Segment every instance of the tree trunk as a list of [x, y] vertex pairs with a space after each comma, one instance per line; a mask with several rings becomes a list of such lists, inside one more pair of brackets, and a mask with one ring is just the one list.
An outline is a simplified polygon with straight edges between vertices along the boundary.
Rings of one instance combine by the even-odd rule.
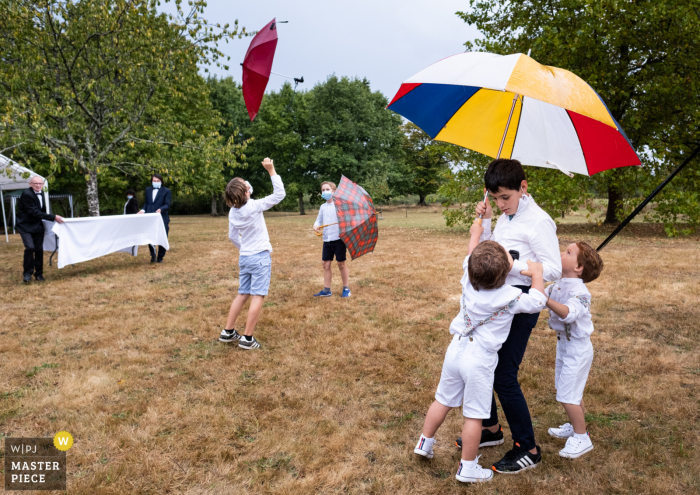
[[622, 193], [619, 184], [613, 180], [608, 185], [608, 204], [604, 224], [619, 224], [617, 214], [622, 207]]
[[89, 214], [89, 216], [94, 217], [100, 216], [99, 207], [98, 189], [97, 178], [97, 171], [93, 169], [88, 169], [87, 190], [87, 199]]
[[216, 194], [212, 193], [211, 200], [211, 211], [210, 216], [214, 217], [218, 216], [217, 209], [217, 203]]
[[425, 203], [426, 196], [424, 195], [420, 195], [419, 193], [419, 199], [418, 206], [427, 206], [426, 201]]
[[225, 200], [224, 197], [224, 193], [222, 192], [219, 199], [219, 206], [218, 211], [220, 216], [224, 216], [225, 215], [224, 210], [224, 204]]
[[299, 195], [299, 205], [300, 215], [305, 215], [304, 204], [303, 192], [300, 192]]

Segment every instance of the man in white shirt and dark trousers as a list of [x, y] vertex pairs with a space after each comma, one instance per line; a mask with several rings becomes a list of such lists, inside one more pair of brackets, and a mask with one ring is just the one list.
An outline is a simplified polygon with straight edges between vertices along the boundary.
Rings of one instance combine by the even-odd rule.
[[322, 260], [324, 272], [324, 289], [314, 295], [314, 297], [330, 297], [332, 294], [331, 290], [332, 272], [331, 265], [335, 255], [344, 288], [341, 297], [345, 298], [350, 297], [351, 293], [349, 286], [349, 269], [346, 263], [347, 248], [344, 242], [340, 239], [336, 207], [332, 199], [332, 196], [336, 189], [336, 184], [326, 181], [321, 184], [322, 198], [327, 201], [321, 205], [317, 219], [313, 227], [318, 234], [319, 228], [323, 227], [323, 241]]
[[[510, 252], [516, 251], [520, 258], [515, 261], [505, 283], [528, 293], [531, 285], [531, 278], [520, 274], [527, 269], [526, 259], [543, 264], [543, 277], [546, 282], [560, 279], [562, 269], [555, 223], [547, 213], [539, 207], [527, 192], [528, 184], [522, 166], [518, 160], [498, 159], [490, 163], [485, 175], [485, 186], [502, 213], [493, 232], [491, 226], [492, 209], [488, 200], [477, 205], [476, 213], [483, 216], [484, 231], [480, 240], [494, 240]], [[532, 329], [536, 326], [539, 314], [518, 314], [513, 319], [508, 337], [498, 352], [499, 358], [494, 377], [494, 389], [498, 397], [510, 428], [514, 444], [501, 460], [492, 465], [495, 471], [503, 473], [515, 473], [535, 467], [542, 461], [540, 447], [536, 445], [532, 423], [528, 407], [518, 381], [518, 373]], [[502, 430], [499, 423], [495, 398], [492, 399], [491, 418], [484, 420], [480, 446], [500, 445], [504, 442]]]
[[[263, 213], [282, 201], [286, 195], [281, 178], [276, 174], [272, 160], [266, 157], [262, 164], [270, 175], [273, 186], [273, 194], [259, 200], [250, 199], [251, 189], [242, 178], [233, 178], [226, 187], [225, 194], [226, 203], [231, 207], [229, 214], [229, 239], [239, 250], [239, 287], [238, 294], [232, 303], [225, 328], [221, 332], [219, 340], [223, 342], [238, 342], [240, 347], [247, 350], [260, 348], [260, 343], [252, 336], [262, 310], [264, 298], [268, 294], [271, 275], [271, 255], [272, 249]], [[238, 334], [234, 327], [238, 317], [248, 299], [251, 299], [244, 335]]]

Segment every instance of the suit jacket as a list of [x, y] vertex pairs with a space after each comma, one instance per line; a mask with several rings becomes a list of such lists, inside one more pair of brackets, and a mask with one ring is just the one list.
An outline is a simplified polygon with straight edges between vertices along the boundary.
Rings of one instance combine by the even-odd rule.
[[146, 213], [154, 213], [159, 209], [161, 210], [161, 214], [165, 226], [169, 225], [169, 215], [168, 211], [171, 203], [171, 190], [163, 186], [160, 187], [154, 201], [152, 192], [154, 187], [150, 186], [145, 189], [145, 203], [143, 208]]
[[137, 199], [134, 197], [129, 200], [128, 201], [125, 208], [125, 214], [136, 214], [140, 211]]
[[55, 221], [55, 215], [46, 213], [46, 199], [42, 196], [42, 201], [44, 204], [43, 208], [34, 190], [30, 187], [23, 192], [18, 201], [16, 215], [16, 229], [21, 233], [27, 233], [32, 234], [44, 232], [42, 220]]

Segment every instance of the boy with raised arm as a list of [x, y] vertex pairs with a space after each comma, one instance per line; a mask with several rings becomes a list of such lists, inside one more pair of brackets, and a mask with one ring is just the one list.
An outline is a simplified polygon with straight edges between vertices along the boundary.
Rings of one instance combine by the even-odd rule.
[[[273, 186], [273, 194], [258, 200], [250, 199], [251, 189], [242, 178], [233, 178], [226, 187], [225, 194], [226, 203], [231, 207], [229, 214], [229, 239], [239, 250], [239, 287], [238, 294], [232, 303], [226, 325], [222, 331], [219, 340], [223, 342], [239, 342], [239, 347], [247, 350], [259, 348], [261, 344], [252, 336], [262, 310], [264, 298], [268, 293], [271, 275], [271, 255], [272, 249], [263, 213], [282, 201], [286, 195], [281, 178], [276, 174], [272, 160], [266, 157], [261, 164], [269, 173]], [[244, 335], [239, 335], [234, 326], [239, 315], [248, 299], [251, 299]]]

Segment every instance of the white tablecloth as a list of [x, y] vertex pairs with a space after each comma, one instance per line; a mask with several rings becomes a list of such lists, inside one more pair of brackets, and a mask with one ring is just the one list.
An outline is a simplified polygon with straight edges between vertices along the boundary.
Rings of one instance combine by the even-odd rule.
[[67, 265], [86, 261], [118, 251], [124, 251], [131, 252], [131, 247], [141, 245], [150, 244], [162, 246], [169, 251], [169, 245], [162, 217], [159, 213], [135, 215], [122, 215], [65, 219], [63, 224], [54, 224], [52, 231], [59, 238], [58, 265], [59, 269]]

